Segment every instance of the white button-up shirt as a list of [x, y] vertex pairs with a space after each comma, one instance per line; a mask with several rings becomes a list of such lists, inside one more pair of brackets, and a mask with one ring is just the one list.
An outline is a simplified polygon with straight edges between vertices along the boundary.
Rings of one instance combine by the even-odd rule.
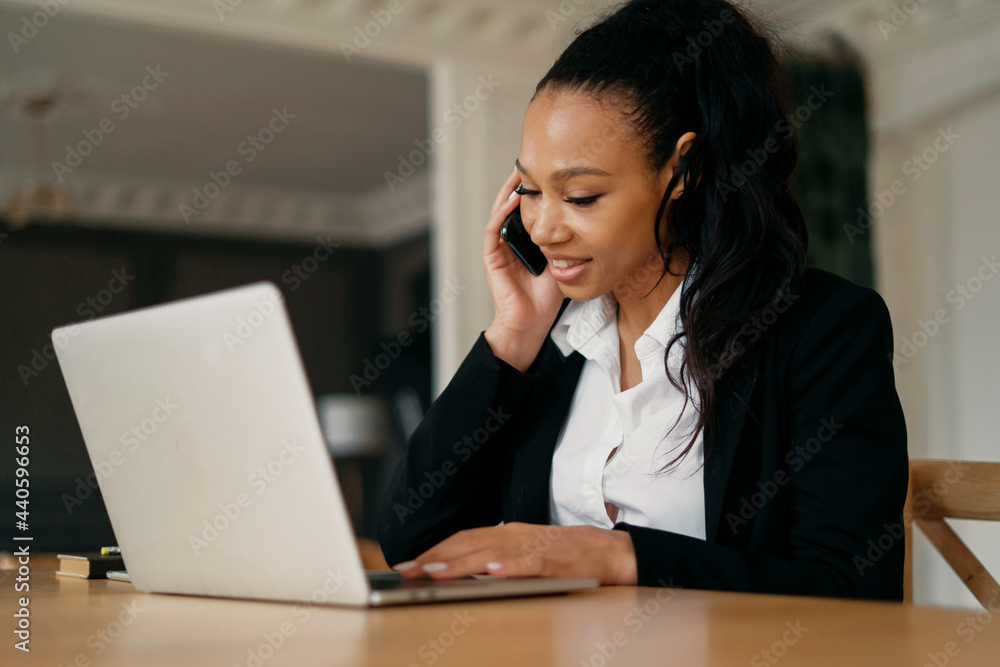
[[[615, 521], [669, 531], [705, 539], [705, 519], [703, 480], [703, 435], [700, 431], [694, 446], [679, 464], [666, 473], [657, 472], [683, 450], [698, 419], [697, 390], [684, 408], [684, 395], [669, 382], [664, 365], [666, 346], [673, 334], [680, 329], [679, 310], [681, 287], [677, 288], [653, 322], [633, 345], [643, 372], [641, 382], [624, 392], [620, 390], [621, 371], [616, 298], [610, 293], [589, 301], [569, 303], [550, 335], [565, 357], [577, 350], [586, 360], [554, 452], [550, 491], [550, 520], [553, 525], [590, 525], [613, 528], [605, 503], [611, 503], [619, 508]], [[672, 376], [679, 379], [684, 337], [672, 347], [669, 362]], [[679, 414], [680, 421], [667, 436]]]

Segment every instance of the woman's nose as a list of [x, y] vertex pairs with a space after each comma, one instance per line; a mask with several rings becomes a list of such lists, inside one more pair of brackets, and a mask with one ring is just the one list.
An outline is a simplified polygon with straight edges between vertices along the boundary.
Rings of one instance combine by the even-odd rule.
[[542, 205], [538, 207], [537, 213], [529, 227], [526, 223], [526, 228], [532, 241], [539, 246], [544, 246], [565, 241], [570, 237], [569, 230], [563, 223], [560, 212], [554, 207]]

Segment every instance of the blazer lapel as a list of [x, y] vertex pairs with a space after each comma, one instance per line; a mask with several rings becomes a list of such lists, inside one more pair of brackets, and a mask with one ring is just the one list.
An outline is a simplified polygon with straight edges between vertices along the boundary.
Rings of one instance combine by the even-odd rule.
[[[727, 486], [730, 478], [732, 465], [748, 410], [750, 396], [755, 382], [755, 376], [752, 370], [756, 365], [756, 359], [750, 359], [749, 369], [735, 378], [732, 387], [718, 396], [717, 411], [719, 423], [719, 434], [713, 434], [710, 427], [706, 424], [704, 443], [708, 454], [709, 442], [714, 444], [707, 458], [703, 477], [705, 497], [706, 527], [706, 541], [715, 542], [723, 508], [723, 503]], [[757, 351], [751, 354], [756, 357]]]

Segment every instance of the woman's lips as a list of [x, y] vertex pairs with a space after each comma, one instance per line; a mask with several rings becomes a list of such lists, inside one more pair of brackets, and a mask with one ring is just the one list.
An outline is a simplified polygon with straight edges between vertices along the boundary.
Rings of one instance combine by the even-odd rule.
[[591, 260], [587, 259], [586, 260], [576, 259], [554, 258], [549, 260], [549, 265], [550, 273], [558, 282], [570, 282], [578, 279], [587, 268]]
[[576, 265], [581, 264], [589, 260], [569, 259], [553, 259], [549, 261], [551, 261], [555, 267], [562, 269], [566, 269]]

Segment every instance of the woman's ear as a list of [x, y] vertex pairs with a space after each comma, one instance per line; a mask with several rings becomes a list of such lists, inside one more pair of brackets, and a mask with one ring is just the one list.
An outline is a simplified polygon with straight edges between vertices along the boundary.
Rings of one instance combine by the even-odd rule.
[[[678, 140], [673, 154], [661, 172], [661, 188], [665, 189], [673, 175], [677, 167], [682, 156], [685, 155], [692, 145], [697, 136], [696, 133], [690, 131], [683, 134]], [[677, 199], [683, 194], [685, 185], [683, 178], [676, 185], [670, 196], [671, 199]]]

